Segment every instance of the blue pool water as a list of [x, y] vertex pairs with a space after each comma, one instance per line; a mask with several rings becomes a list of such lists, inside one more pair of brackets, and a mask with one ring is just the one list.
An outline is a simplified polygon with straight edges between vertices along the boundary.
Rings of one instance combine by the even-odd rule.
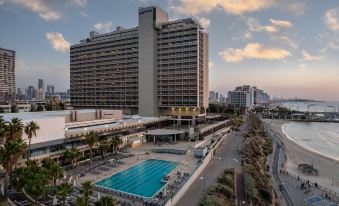
[[110, 189], [116, 190], [149, 198], [151, 197], [163, 187], [167, 183], [161, 181], [164, 177], [164, 176], [172, 171], [177, 167], [178, 163], [162, 160], [153, 159], [149, 159], [139, 164], [133, 166], [127, 169], [117, 173], [107, 178], [101, 180], [95, 183], [98, 186], [104, 187]]

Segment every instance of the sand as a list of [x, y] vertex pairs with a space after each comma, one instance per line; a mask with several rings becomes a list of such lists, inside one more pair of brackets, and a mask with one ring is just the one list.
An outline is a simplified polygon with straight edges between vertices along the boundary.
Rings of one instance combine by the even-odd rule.
[[[270, 123], [272, 129], [280, 134], [285, 145], [286, 153], [287, 160], [284, 166], [288, 172], [301, 177], [317, 183], [322, 186], [337, 192], [339, 194], [339, 161], [330, 158], [314, 152], [305, 148], [286, 137], [282, 130], [281, 126], [289, 121], [275, 120], [266, 120], [265, 122]], [[311, 164], [318, 170], [318, 176], [307, 175], [302, 173], [298, 169], [298, 164], [302, 163]]]

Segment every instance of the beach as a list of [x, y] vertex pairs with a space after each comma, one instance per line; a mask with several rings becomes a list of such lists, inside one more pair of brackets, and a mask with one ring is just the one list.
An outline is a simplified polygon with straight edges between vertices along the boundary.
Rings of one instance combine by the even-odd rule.
[[[302, 145], [297, 144], [297, 143], [289, 138], [283, 133], [282, 129], [282, 125], [290, 121], [278, 120], [265, 120], [266, 123], [270, 123], [272, 130], [276, 131], [281, 136], [285, 146], [285, 151], [287, 160], [284, 166], [285, 170], [293, 174], [317, 183], [338, 193], [339, 193], [339, 161], [323, 155], [308, 149]], [[307, 175], [298, 170], [298, 164], [303, 164], [301, 163], [313, 164], [314, 168], [318, 170], [318, 176], [311, 175]]]

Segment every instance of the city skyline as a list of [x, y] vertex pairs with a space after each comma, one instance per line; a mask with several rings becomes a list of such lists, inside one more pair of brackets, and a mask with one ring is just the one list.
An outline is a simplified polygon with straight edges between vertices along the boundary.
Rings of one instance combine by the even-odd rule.
[[[169, 1], [108, 1], [96, 3], [84, 0], [76, 0], [65, 2], [57, 2], [38, 0], [33, 7], [32, 2], [18, 0], [14, 1], [2, 0], [0, 4], [0, 26], [3, 28], [0, 33], [0, 44], [2, 48], [16, 50], [16, 87], [24, 87], [35, 84], [36, 80], [40, 78], [64, 91], [69, 88], [69, 45], [78, 43], [78, 39], [85, 39], [88, 35], [88, 31], [93, 30], [103, 33], [114, 30], [116, 26], [134, 27], [137, 23], [137, 17], [136, 12], [139, 7], [158, 4], [168, 12], [171, 20], [187, 17], [191, 14], [195, 16], [206, 29], [210, 37], [209, 56], [210, 73], [209, 86], [210, 90], [218, 91], [224, 94], [238, 85], [249, 84], [264, 88], [273, 96], [296, 97], [324, 100], [339, 100], [338, 60], [337, 56], [339, 47], [339, 6], [331, 1], [320, 2], [314, 1], [295, 1], [289, 0], [282, 4], [277, 1], [255, 0], [250, 1], [245, 4], [243, 0], [231, 5], [228, 1], [215, 0], [211, 1], [193, 1], [189, 0]], [[5, 19], [12, 19], [10, 23]], [[25, 26], [28, 22], [29, 27]]]

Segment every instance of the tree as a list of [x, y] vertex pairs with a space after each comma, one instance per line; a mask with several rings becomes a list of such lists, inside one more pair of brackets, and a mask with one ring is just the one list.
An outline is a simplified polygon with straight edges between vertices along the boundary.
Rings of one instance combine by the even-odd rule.
[[65, 201], [66, 197], [70, 195], [72, 193], [73, 189], [72, 185], [66, 182], [64, 183], [63, 183], [57, 186], [57, 189], [58, 195], [62, 200], [64, 205], [65, 205]]
[[24, 131], [27, 136], [29, 144], [28, 145], [27, 156], [27, 160], [28, 162], [31, 154], [30, 152], [31, 140], [33, 136], [36, 137], [36, 133], [40, 128], [40, 126], [34, 121], [30, 121], [28, 124], [27, 122], [24, 128]]
[[102, 154], [103, 159], [105, 159], [105, 155], [109, 149], [110, 148], [109, 144], [105, 141], [101, 141], [103, 142], [100, 142], [99, 146], [99, 150]]
[[109, 196], [104, 196], [100, 198], [99, 201], [98, 201], [94, 204], [97, 206], [115, 206], [116, 204], [116, 200], [113, 198]]
[[63, 170], [56, 161], [53, 160], [49, 158], [46, 158], [42, 160], [42, 167], [44, 167], [48, 172], [49, 177], [52, 179], [54, 187], [56, 184], [57, 179], [63, 178], [62, 177], [63, 175]]
[[37, 111], [43, 111], [44, 110], [43, 106], [39, 104], [37, 107]]
[[72, 148], [66, 149], [64, 153], [64, 158], [68, 161], [69, 161], [72, 167], [75, 168], [75, 165], [79, 157], [79, 150], [77, 148], [73, 147]]
[[10, 140], [16, 139], [20, 139], [22, 138], [22, 134], [24, 126], [21, 119], [17, 118], [12, 118], [10, 122], [8, 122], [8, 126], [7, 127], [8, 131], [8, 135], [7, 139], [12, 139]]
[[1, 142], [5, 142], [8, 130], [7, 126], [7, 122], [1, 117], [3, 116], [0, 116], [0, 140]]
[[82, 196], [84, 200], [84, 202], [86, 206], [89, 205], [89, 198], [92, 194], [93, 196], [93, 190], [91, 181], [87, 181], [83, 183], [82, 184]]
[[77, 197], [76, 201], [74, 205], [75, 206], [89, 206], [87, 205], [86, 204], [85, 199], [82, 197]]
[[46, 197], [48, 191], [48, 187], [49, 181], [50, 181], [48, 172], [46, 168], [40, 167], [36, 161], [32, 160], [31, 160], [27, 162], [27, 165], [25, 177], [25, 185], [24, 187], [27, 193], [32, 196], [38, 199]]
[[0, 164], [2, 165], [6, 172], [5, 173], [5, 179], [4, 183], [5, 187], [5, 194], [8, 188], [9, 178], [14, 167], [17, 163], [21, 157], [22, 155], [26, 150], [27, 146], [25, 142], [21, 139], [12, 139], [8, 141], [6, 141], [6, 143], [1, 147], [0, 148]]
[[98, 142], [98, 135], [95, 131], [91, 131], [85, 135], [85, 141], [88, 145], [90, 150], [90, 164], [92, 165], [93, 150], [93, 146]]
[[113, 146], [113, 151], [115, 155], [117, 154], [118, 146], [122, 144], [123, 142], [119, 136], [113, 136], [111, 140], [112, 148]]

